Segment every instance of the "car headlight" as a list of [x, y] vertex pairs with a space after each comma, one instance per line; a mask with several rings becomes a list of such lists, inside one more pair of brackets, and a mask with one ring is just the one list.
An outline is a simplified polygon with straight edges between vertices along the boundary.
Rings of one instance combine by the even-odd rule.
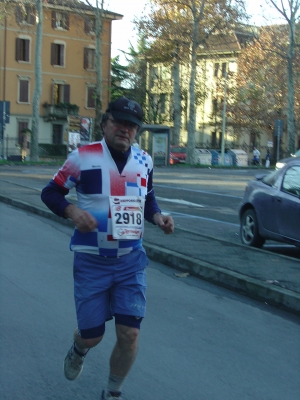
[[278, 162], [276, 164], [276, 169], [280, 169], [284, 167], [285, 165], [285, 163], [279, 162]]

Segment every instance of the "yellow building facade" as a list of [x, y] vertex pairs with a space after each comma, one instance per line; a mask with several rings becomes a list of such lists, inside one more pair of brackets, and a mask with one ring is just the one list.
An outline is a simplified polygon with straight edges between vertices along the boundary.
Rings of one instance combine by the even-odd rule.
[[[70, 131], [78, 131], [83, 117], [91, 127], [95, 116], [95, 98], [94, 94], [96, 79], [95, 51], [96, 47], [95, 26], [95, 11], [80, 2], [76, 8], [59, 5], [59, 1], [43, 1], [42, 69], [42, 83], [40, 103], [39, 143], [46, 144], [68, 144]], [[32, 118], [32, 105], [35, 82], [35, 48], [37, 13], [32, 3], [27, 2], [21, 3], [11, 2], [5, 5], [0, 3], [2, 17], [0, 21], [0, 102], [9, 102], [10, 108], [9, 122], [1, 129], [5, 140], [1, 140], [2, 154], [5, 158], [22, 153], [28, 156], [30, 152], [30, 132], [26, 130], [31, 128]], [[105, 10], [103, 14], [101, 41], [102, 71], [102, 103], [104, 112], [107, 107], [110, 97], [111, 41], [112, 20], [122, 19], [122, 15], [110, 12]]]

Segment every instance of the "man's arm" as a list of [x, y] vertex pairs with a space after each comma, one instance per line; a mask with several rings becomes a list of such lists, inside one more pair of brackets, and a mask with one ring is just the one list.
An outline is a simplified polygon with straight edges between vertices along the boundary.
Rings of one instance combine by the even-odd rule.
[[166, 234], [174, 233], [174, 222], [172, 216], [166, 216], [162, 215], [159, 207], [156, 200], [153, 188], [153, 169], [149, 175], [147, 188], [148, 192], [146, 198], [145, 207], [145, 211], [144, 215], [146, 220], [149, 222], [159, 226]]
[[170, 234], [174, 232], [174, 223], [173, 218], [169, 215], [163, 215], [160, 213], [155, 213], [153, 216], [153, 220], [156, 225], [158, 225], [159, 228], [163, 230], [165, 234]]
[[51, 211], [55, 214], [61, 217], [66, 218], [65, 214], [65, 208], [71, 203], [64, 198], [69, 192], [69, 190], [63, 187], [62, 187], [52, 180], [51, 180], [46, 187], [42, 190], [41, 197], [42, 200]]

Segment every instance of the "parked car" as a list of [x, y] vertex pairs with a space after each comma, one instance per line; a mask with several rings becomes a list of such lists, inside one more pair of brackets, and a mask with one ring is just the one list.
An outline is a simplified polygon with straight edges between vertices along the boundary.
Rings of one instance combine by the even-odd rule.
[[300, 157], [290, 159], [279, 169], [266, 174], [256, 176], [256, 180], [251, 180], [246, 187], [243, 199], [239, 209], [240, 227], [240, 235], [242, 243], [248, 246], [257, 247], [262, 247], [266, 239], [288, 243], [300, 247]]
[[170, 146], [170, 164], [186, 163], [186, 147], [178, 146], [172, 145], [174, 146]]
[[287, 162], [292, 159], [294, 158], [292, 157], [300, 157], [300, 149], [296, 151], [295, 154], [291, 154], [291, 157], [282, 159], [277, 162], [276, 165], [276, 169], [279, 169], [283, 167], [286, 163]]

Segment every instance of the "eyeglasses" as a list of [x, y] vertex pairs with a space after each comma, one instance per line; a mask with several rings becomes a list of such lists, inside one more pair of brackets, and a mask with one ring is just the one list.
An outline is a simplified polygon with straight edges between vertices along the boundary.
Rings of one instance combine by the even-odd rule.
[[122, 127], [126, 127], [128, 130], [133, 131], [138, 129], [138, 125], [129, 121], [118, 119], [108, 118], [108, 120], [110, 120], [114, 126], [121, 128]]

